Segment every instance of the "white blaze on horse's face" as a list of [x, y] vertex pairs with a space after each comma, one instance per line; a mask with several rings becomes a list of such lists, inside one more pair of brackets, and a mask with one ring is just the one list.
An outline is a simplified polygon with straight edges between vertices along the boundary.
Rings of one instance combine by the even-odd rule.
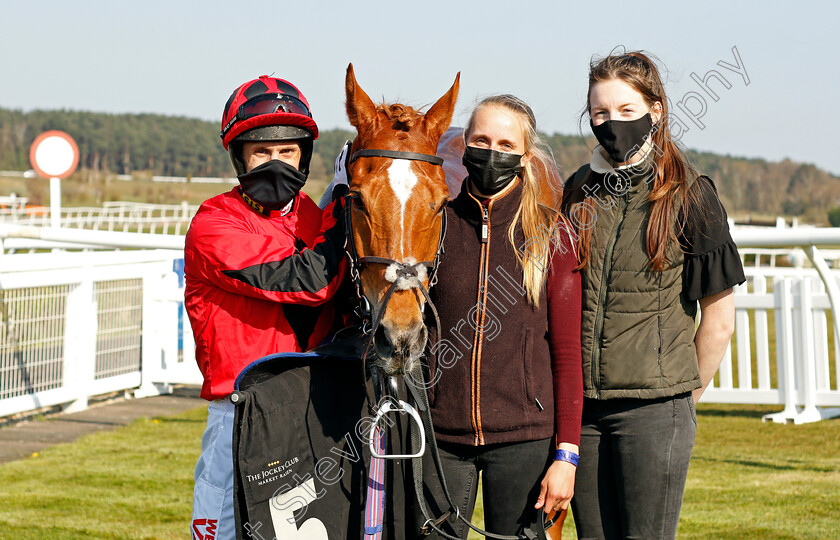
[[406, 205], [414, 188], [418, 181], [416, 174], [411, 170], [411, 161], [402, 159], [394, 159], [388, 169], [389, 184], [395, 195], [400, 203], [400, 259], [405, 258], [405, 250], [404, 243], [405, 231], [404, 222]]

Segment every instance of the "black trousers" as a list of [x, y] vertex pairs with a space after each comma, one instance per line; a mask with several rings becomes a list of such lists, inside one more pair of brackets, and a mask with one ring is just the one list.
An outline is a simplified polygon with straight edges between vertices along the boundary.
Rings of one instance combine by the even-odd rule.
[[690, 393], [669, 398], [645, 400], [637, 399], [584, 400], [580, 460], [576, 474], [575, 493], [571, 503], [579, 539], [639, 539], [650, 540], [675, 538], [688, 468], [696, 432], [696, 415], [692, 399]]
[[[520, 534], [525, 527], [530, 527], [536, 522], [537, 512], [534, 508], [539, 492], [539, 487], [544, 474], [554, 457], [553, 437], [542, 440], [479, 446], [439, 443], [441, 462], [448, 490], [463, 517], [471, 518], [476, 501], [479, 471], [482, 475], [484, 519], [484, 531], [508, 535]], [[425, 496], [434, 517], [438, 517], [449, 508], [442, 490], [430, 452], [427, 448], [423, 462]], [[444, 523], [442, 529], [465, 540], [469, 528], [459, 520]], [[415, 532], [414, 536], [419, 537], [419, 530], [423, 523], [423, 515], [415, 498], [412, 509]], [[434, 539], [443, 538], [434, 532], [426, 538]]]

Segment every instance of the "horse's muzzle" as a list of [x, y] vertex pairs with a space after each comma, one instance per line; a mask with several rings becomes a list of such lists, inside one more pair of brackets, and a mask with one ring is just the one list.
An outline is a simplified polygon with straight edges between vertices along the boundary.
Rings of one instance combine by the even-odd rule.
[[408, 329], [397, 329], [384, 322], [376, 330], [373, 340], [374, 344], [374, 349], [377, 355], [376, 365], [385, 375], [394, 376], [402, 376], [414, 369], [414, 363], [421, 355], [425, 347], [428, 333], [424, 324], [419, 323]]

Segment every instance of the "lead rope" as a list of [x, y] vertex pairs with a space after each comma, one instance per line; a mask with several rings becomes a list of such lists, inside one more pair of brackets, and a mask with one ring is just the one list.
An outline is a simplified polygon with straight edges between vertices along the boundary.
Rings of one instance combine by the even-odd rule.
[[[384, 459], [371, 456], [369, 470], [365, 514], [365, 529], [364, 540], [381, 540], [383, 528], [385, 500], [385, 466]], [[374, 434], [379, 454], [384, 454], [386, 449], [386, 441], [385, 432], [376, 425]], [[384, 377], [379, 373], [379, 389], [384, 388]]]

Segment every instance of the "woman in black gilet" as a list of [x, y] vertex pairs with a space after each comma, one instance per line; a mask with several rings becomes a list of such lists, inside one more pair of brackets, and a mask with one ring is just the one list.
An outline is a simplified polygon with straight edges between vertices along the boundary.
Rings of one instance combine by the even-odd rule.
[[[674, 538], [696, 429], [695, 404], [716, 372], [734, 330], [733, 286], [745, 280], [737, 249], [730, 236], [726, 216], [712, 180], [695, 172], [669, 133], [667, 100], [656, 64], [642, 52], [607, 56], [591, 65], [586, 111], [597, 142], [590, 164], [583, 166], [565, 183], [563, 209], [577, 230], [582, 283], [582, 347], [584, 399], [580, 455], [572, 507], [579, 538]], [[702, 317], [695, 330], [698, 302]]]

